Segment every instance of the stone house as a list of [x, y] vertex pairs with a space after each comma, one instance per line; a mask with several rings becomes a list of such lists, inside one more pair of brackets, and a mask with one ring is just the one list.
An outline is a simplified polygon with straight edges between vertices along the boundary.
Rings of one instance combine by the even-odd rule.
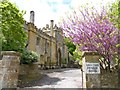
[[62, 29], [56, 25], [54, 25], [54, 21], [52, 20], [50, 20], [50, 27], [47, 23], [45, 28], [44, 26], [42, 29], [38, 29], [34, 24], [34, 11], [31, 11], [30, 14], [30, 22], [25, 22], [25, 23], [24, 27], [28, 34], [27, 49], [31, 51], [37, 52], [38, 56], [39, 54], [39, 59], [37, 63], [41, 66], [43, 66], [44, 68], [44, 66], [48, 67], [48, 68], [52, 66], [57, 67], [55, 66], [61, 67], [63, 64], [66, 65], [68, 64], [68, 49], [64, 42], [62, 34]]

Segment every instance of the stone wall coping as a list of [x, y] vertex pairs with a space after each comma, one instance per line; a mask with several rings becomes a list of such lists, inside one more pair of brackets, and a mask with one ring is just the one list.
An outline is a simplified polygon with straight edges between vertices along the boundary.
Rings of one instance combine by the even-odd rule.
[[1, 55], [9, 55], [16, 56], [20, 56], [21, 54], [19, 52], [13, 51], [3, 51], [2, 50]]
[[85, 51], [82, 53], [82, 57], [83, 57], [87, 55], [87, 56], [92, 55], [99, 55], [99, 53], [95, 51]]

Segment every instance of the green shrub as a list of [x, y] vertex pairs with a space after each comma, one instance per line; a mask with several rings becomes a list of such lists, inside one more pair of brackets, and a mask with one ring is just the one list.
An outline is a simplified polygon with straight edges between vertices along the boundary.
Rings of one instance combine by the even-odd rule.
[[120, 44], [117, 44], [116, 47], [119, 48], [120, 48]]
[[32, 51], [26, 51], [28, 50], [22, 52], [21, 60], [21, 64], [31, 64], [38, 61], [38, 57], [37, 53]]

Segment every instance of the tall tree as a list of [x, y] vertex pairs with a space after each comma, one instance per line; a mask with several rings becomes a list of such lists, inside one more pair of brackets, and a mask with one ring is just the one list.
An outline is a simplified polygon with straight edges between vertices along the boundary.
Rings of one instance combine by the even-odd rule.
[[76, 43], [80, 48], [80, 50], [85, 51], [96, 51], [108, 62], [109, 68], [110, 66], [110, 60], [111, 60], [116, 57], [115, 53], [117, 53], [117, 49], [116, 46], [118, 43], [118, 35], [119, 37], [118, 31], [119, 29], [115, 26], [113, 22], [110, 21], [110, 18], [108, 14], [107, 9], [105, 9], [104, 7], [99, 11], [94, 8], [86, 8], [77, 10], [73, 10], [72, 14], [68, 15], [67, 17], [63, 19], [62, 23], [60, 24], [63, 29], [65, 36], [71, 38], [72, 42]]
[[115, 2], [114, 2], [108, 6], [109, 10], [108, 8], [108, 16], [112, 22], [113, 22], [116, 27], [120, 29], [119, 24], [119, 0], [115, 0]]
[[[110, 19], [118, 29], [120, 29], [120, 2], [119, 0], [114, 0], [116, 1], [112, 3], [109, 10], [108, 14], [110, 17]], [[118, 55], [120, 55], [120, 35], [118, 38], [118, 44], [116, 46], [118, 49]], [[117, 57], [119, 57], [118, 60], [118, 65], [120, 62], [120, 56]], [[120, 34], [120, 30], [118, 32], [118, 34]]]
[[1, 24], [0, 28], [1, 28], [3, 34], [2, 39], [2, 50], [8, 50], [21, 51], [25, 46], [25, 42], [27, 38], [27, 35], [24, 29], [23, 30], [24, 21], [23, 16], [24, 12], [19, 10], [16, 5], [13, 4], [7, 0], [4, 0], [0, 2], [0, 6], [1, 8], [0, 12], [1, 16]]
[[69, 38], [65, 37], [67, 38], [64, 38], [65, 44], [66, 44], [71, 55], [73, 55], [74, 50], [75, 52], [76, 47], [73, 43], [73, 42], [70, 41]]

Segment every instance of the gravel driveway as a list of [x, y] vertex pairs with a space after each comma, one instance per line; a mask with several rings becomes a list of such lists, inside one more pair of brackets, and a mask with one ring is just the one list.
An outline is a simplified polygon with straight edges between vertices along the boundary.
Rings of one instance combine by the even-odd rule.
[[67, 68], [63, 69], [55, 69], [45, 70], [41, 72], [46, 74], [46, 76], [40, 80], [35, 80], [30, 83], [29, 83], [23, 86], [25, 87], [17, 89], [20, 90], [24, 90], [22, 89], [27, 90], [34, 90], [32, 89], [37, 90], [56, 90], [60, 89], [61, 90], [61, 88], [67, 88], [65, 89], [69, 88], [69, 90], [70, 90], [71, 87], [71, 90], [73, 90], [73, 88], [76, 90], [80, 90], [77, 88], [82, 88], [82, 78], [81, 71], [80, 69], [70, 68]]

